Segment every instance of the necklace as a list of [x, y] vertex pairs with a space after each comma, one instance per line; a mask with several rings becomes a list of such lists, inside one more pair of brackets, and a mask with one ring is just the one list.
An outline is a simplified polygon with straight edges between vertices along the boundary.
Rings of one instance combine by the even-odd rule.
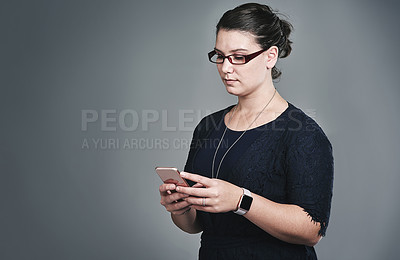
[[[218, 178], [218, 176], [220, 169], [222, 163], [224, 159], [227, 154], [231, 149], [241, 138], [253, 124], [258, 118], [270, 103], [274, 97], [276, 93], [276, 88], [272, 96], [268, 102], [264, 107], [258, 114], [255, 118], [247, 128], [235, 141], [227, 150], [222, 157], [217, 169], [215, 178]], [[225, 128], [225, 129], [221, 138], [214, 154], [212, 165], [212, 172], [211, 174], [213, 179], [214, 177], [214, 172], [215, 162], [216, 156], [221, 144], [227, 130], [227, 125], [231, 123], [230, 122], [235, 111], [236, 111], [237, 105], [236, 105], [230, 116], [228, 123]]]

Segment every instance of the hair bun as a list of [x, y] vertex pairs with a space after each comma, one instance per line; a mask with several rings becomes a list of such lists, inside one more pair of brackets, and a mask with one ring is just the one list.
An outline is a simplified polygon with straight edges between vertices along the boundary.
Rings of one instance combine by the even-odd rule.
[[284, 58], [290, 55], [292, 48], [291, 46], [292, 42], [289, 38], [290, 35], [293, 28], [291, 24], [285, 20], [279, 19], [280, 21], [281, 33], [281, 37], [280, 46], [278, 46], [279, 49], [281, 53], [279, 55], [280, 58]]

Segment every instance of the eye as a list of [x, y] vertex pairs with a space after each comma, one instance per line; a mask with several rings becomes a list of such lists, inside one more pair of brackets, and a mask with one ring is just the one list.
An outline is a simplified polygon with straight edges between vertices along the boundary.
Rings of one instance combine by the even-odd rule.
[[234, 54], [233, 59], [238, 62], [242, 62], [245, 61], [245, 57], [242, 55], [235, 55]]

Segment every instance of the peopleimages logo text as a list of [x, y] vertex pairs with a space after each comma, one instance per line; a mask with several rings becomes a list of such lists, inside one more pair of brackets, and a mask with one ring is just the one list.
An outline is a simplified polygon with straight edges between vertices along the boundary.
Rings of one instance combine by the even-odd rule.
[[[170, 113], [166, 110], [156, 111], [158, 110], [142, 110], [139, 112], [132, 109], [124, 109], [120, 110], [114, 109], [102, 109], [98, 110], [90, 109], [81, 110], [81, 130], [86, 132], [92, 128], [93, 129], [101, 130], [103, 132], [114, 132], [121, 131], [125, 132], [142, 131], [148, 131], [150, 127], [156, 125], [161, 126], [159, 130], [168, 132], [181, 131], [193, 131], [194, 126], [206, 115], [212, 113], [209, 111], [180, 109], [175, 113]], [[169, 122], [170, 118], [174, 118], [176, 123], [172, 124]]]
[[164, 109], [159, 111], [151, 109], [138, 110], [130, 109], [81, 109], [81, 129], [83, 136], [81, 143], [81, 150], [97, 150], [108, 151], [117, 150], [121, 151], [126, 150], [188, 150], [191, 143], [191, 133], [202, 118], [213, 111], [209, 110], [197, 110], [181, 109], [173, 111]]
[[[83, 133], [83, 138], [81, 141], [81, 149], [86, 150], [178, 150], [189, 150], [191, 143], [191, 137], [188, 133], [192, 133], [199, 121], [206, 116], [212, 113], [212, 111], [180, 109], [174, 112], [163, 110], [159, 111], [155, 110], [145, 110], [137, 111], [133, 109], [101, 109], [97, 110], [93, 109], [83, 109], [81, 112], [81, 130]], [[308, 109], [303, 111], [310, 116], [310, 124], [302, 125], [301, 121], [297, 120], [295, 115], [298, 111], [288, 114], [288, 117], [296, 124], [292, 124], [291, 131], [298, 131], [304, 128], [308, 131], [314, 130], [311, 117], [315, 119], [316, 115], [316, 109]], [[277, 117], [271, 125], [271, 130], [278, 131], [283, 131], [285, 130], [277, 124], [282, 118]], [[224, 127], [226, 125], [210, 120], [204, 123], [211, 124], [215, 127]], [[239, 115], [241, 120], [250, 124], [251, 120], [243, 115]], [[219, 143], [219, 139], [214, 141]]]

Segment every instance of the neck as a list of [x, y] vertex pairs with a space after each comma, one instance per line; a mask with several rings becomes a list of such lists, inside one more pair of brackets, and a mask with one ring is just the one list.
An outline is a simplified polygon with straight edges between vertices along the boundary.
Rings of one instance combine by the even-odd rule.
[[271, 81], [271, 84], [267, 86], [260, 88], [249, 95], [243, 96], [239, 96], [238, 99], [238, 103], [237, 110], [243, 112], [241, 113], [250, 114], [260, 112], [260, 111], [271, 98], [274, 94], [275, 90], [275, 88]]

